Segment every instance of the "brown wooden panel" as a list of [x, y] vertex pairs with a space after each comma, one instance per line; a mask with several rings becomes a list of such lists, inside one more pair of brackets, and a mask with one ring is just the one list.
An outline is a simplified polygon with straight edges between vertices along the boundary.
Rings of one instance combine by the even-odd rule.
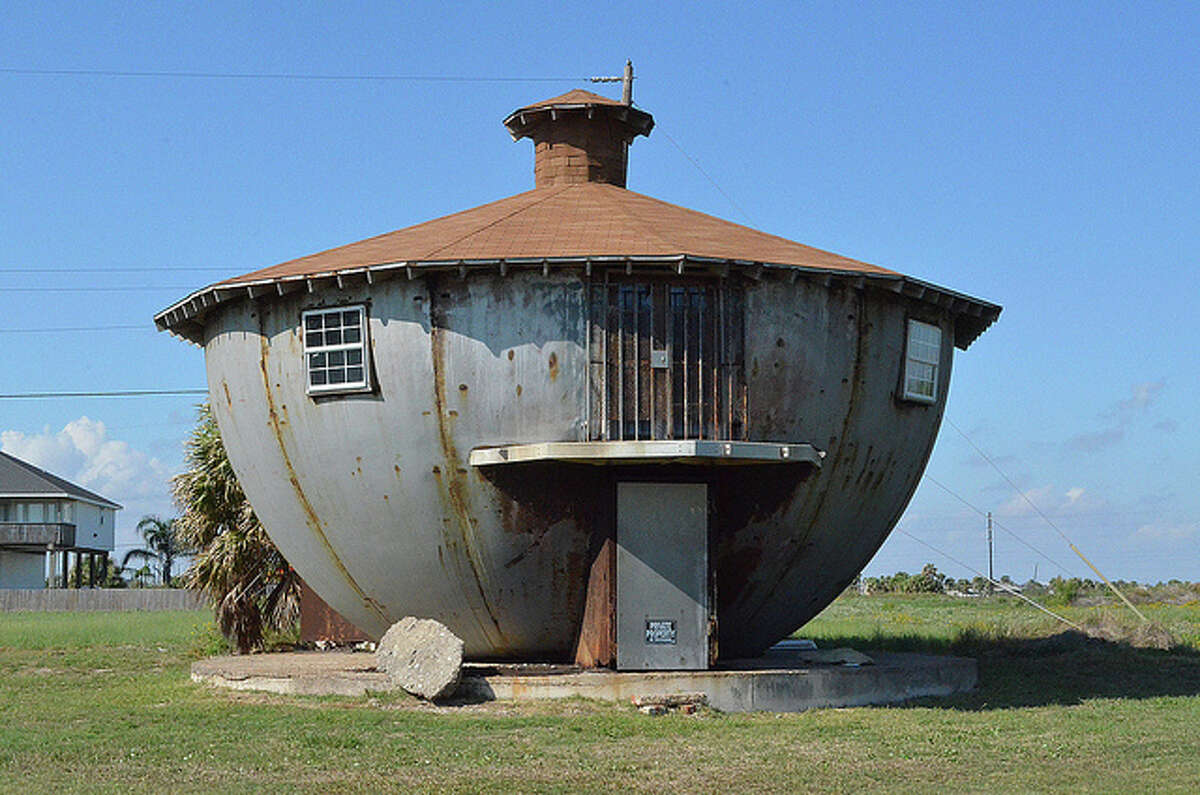
[[574, 660], [577, 665], [590, 668], [615, 666], [616, 656], [615, 636], [616, 578], [616, 541], [610, 536], [604, 540], [591, 564], [588, 581], [583, 618], [575, 647]]
[[[589, 333], [590, 379], [604, 382], [589, 384], [589, 438], [615, 440], [744, 438], [743, 317], [738, 291], [728, 285], [670, 279], [633, 281], [605, 274], [590, 290]], [[667, 369], [652, 367], [653, 351], [667, 351]]]
[[314, 643], [318, 641], [324, 641], [336, 643], [349, 643], [368, 640], [367, 634], [355, 626], [327, 604], [305, 582], [301, 581], [300, 588], [300, 642], [305, 643]]

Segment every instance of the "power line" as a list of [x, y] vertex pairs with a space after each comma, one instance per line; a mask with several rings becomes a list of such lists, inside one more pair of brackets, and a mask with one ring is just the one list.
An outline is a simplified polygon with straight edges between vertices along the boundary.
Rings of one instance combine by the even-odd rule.
[[663, 129], [661, 133], [696, 169], [731, 205], [748, 223], [752, 223], [749, 214], [733, 199], [731, 195], [727, 192], [700, 166], [699, 162], [692, 157]]
[[135, 286], [113, 287], [0, 287], [0, 293], [7, 292], [131, 292], [172, 291], [190, 291], [196, 289], [196, 285], [186, 286]]
[[902, 529], [898, 528], [899, 532], [934, 552], [980, 576], [987, 580], [993, 585], [1008, 593], [1021, 599], [1041, 611], [1053, 617], [1077, 630], [1086, 634], [1085, 630], [1077, 624], [1052, 611], [1026, 596], [1009, 584], [994, 580], [976, 569]]
[[0, 274], [48, 274], [111, 273], [142, 273], [165, 272], [226, 272], [229, 268], [210, 266], [165, 266], [161, 267], [139, 266], [121, 266], [112, 268], [98, 267], [81, 267], [59, 268], [32, 267], [0, 268]]
[[[1002, 530], [1017, 541], [1053, 565], [1066, 575], [1070, 576], [1070, 572], [1063, 566], [1025, 540], [993, 518], [992, 524]], [[938, 487], [981, 516], [988, 517], [988, 513], [975, 506], [946, 486], [926, 473], [924, 478]]]
[[343, 82], [362, 81], [441, 83], [514, 83], [537, 82], [588, 82], [588, 76], [490, 76], [444, 75], [370, 74], [295, 73], [289, 72], [238, 72], [92, 69], [46, 69], [15, 67], [0, 67], [0, 74], [20, 76], [113, 77], [206, 79], [310, 81], [339, 81]]
[[1007, 475], [1004, 471], [951, 420], [947, 417], [946, 421], [1023, 499], [1049, 526], [1057, 532], [1070, 548], [1125, 604], [1133, 612], [1144, 622], [1149, 622], [1144, 614], [1118, 589], [1108, 579], [1082, 552], [1071, 540]]
[[37, 392], [0, 394], [0, 400], [25, 399], [109, 398], [199, 395], [208, 395], [208, 389], [163, 389], [161, 390], [125, 390], [103, 391], [61, 392]]
[[56, 327], [34, 328], [0, 328], [0, 334], [31, 333], [83, 332], [126, 330], [157, 331], [151, 323], [138, 324], [80, 327]]

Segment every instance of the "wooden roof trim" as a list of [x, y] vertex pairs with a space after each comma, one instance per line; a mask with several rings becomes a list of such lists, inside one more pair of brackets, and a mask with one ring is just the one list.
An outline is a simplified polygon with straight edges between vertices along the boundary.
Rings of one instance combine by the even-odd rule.
[[[158, 313], [154, 318], [157, 329], [169, 331], [195, 344], [202, 344], [203, 318], [209, 310], [229, 301], [257, 297], [275, 292], [282, 295], [299, 290], [312, 292], [316, 283], [334, 284], [340, 289], [347, 289], [346, 277], [362, 276], [367, 283], [403, 273], [410, 279], [424, 272], [451, 270], [464, 277], [469, 270], [496, 269], [503, 277], [513, 270], [536, 269], [548, 273], [551, 268], [579, 268], [591, 275], [595, 267], [625, 266], [628, 272], [648, 267], [680, 274], [689, 263], [723, 276], [738, 272], [757, 280], [765, 273], [790, 274], [793, 280], [800, 275], [821, 277], [822, 283], [850, 279], [857, 290], [869, 284], [942, 308], [957, 317], [971, 318], [966, 336], [955, 343], [964, 350], [999, 316], [1001, 308], [997, 305], [902, 274], [865, 272], [744, 260], [735, 260], [679, 254], [663, 256], [642, 256], [536, 257], [407, 261], [334, 270], [319, 273], [262, 278], [233, 285], [225, 282], [202, 288]], [[256, 288], [275, 286], [276, 290], [256, 293]]]

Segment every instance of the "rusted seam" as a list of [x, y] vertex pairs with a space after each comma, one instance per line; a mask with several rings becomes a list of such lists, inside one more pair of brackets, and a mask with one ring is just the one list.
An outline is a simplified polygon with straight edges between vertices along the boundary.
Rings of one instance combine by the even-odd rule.
[[269, 346], [264, 329], [260, 329], [261, 351], [260, 364], [270, 423], [284, 464], [287, 470], [290, 483], [308, 519], [307, 524], [325, 549], [330, 559], [347, 583], [367, 607], [377, 614], [386, 625], [391, 623], [377, 601], [367, 595], [357, 583], [344, 564], [321, 527], [321, 521], [303, 491], [286, 448], [269, 378], [267, 363], [269, 355]]
[[[435, 404], [438, 433], [445, 463], [443, 479], [440, 485], [444, 488], [449, 506], [458, 524], [466, 559], [476, 586], [481, 603], [493, 626], [501, 645], [507, 648], [507, 640], [489, 603], [481, 574], [482, 562], [476, 559], [478, 542], [472, 530], [470, 512], [465, 502], [467, 498], [466, 492], [461, 483], [459, 469], [461, 464], [447, 420], [447, 398], [445, 386], [444, 360], [445, 354], [444, 329], [438, 327], [431, 311], [431, 327], [430, 332]], [[433, 311], [435, 290], [431, 290], [430, 307]], [[486, 624], [479, 622], [484, 634], [488, 634]]]

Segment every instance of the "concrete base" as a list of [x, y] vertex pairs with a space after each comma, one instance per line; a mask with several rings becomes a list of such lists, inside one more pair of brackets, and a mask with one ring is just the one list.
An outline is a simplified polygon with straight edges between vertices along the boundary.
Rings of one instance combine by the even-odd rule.
[[[764, 711], [790, 712], [822, 707], [844, 707], [895, 703], [922, 696], [944, 696], [973, 689], [978, 679], [976, 660], [966, 658], [894, 653], [876, 654], [871, 659], [851, 650], [817, 651], [796, 648], [785, 643], [758, 659], [733, 661], [713, 671], [661, 672], [582, 671], [566, 666], [465, 664], [462, 683], [455, 699], [469, 701], [550, 699], [576, 696], [626, 702], [639, 697], [703, 693], [709, 705], [725, 712]], [[257, 690], [288, 694], [357, 696], [391, 689], [384, 674], [376, 670], [373, 653], [330, 651], [216, 657], [192, 664], [193, 681], [242, 690]]]

